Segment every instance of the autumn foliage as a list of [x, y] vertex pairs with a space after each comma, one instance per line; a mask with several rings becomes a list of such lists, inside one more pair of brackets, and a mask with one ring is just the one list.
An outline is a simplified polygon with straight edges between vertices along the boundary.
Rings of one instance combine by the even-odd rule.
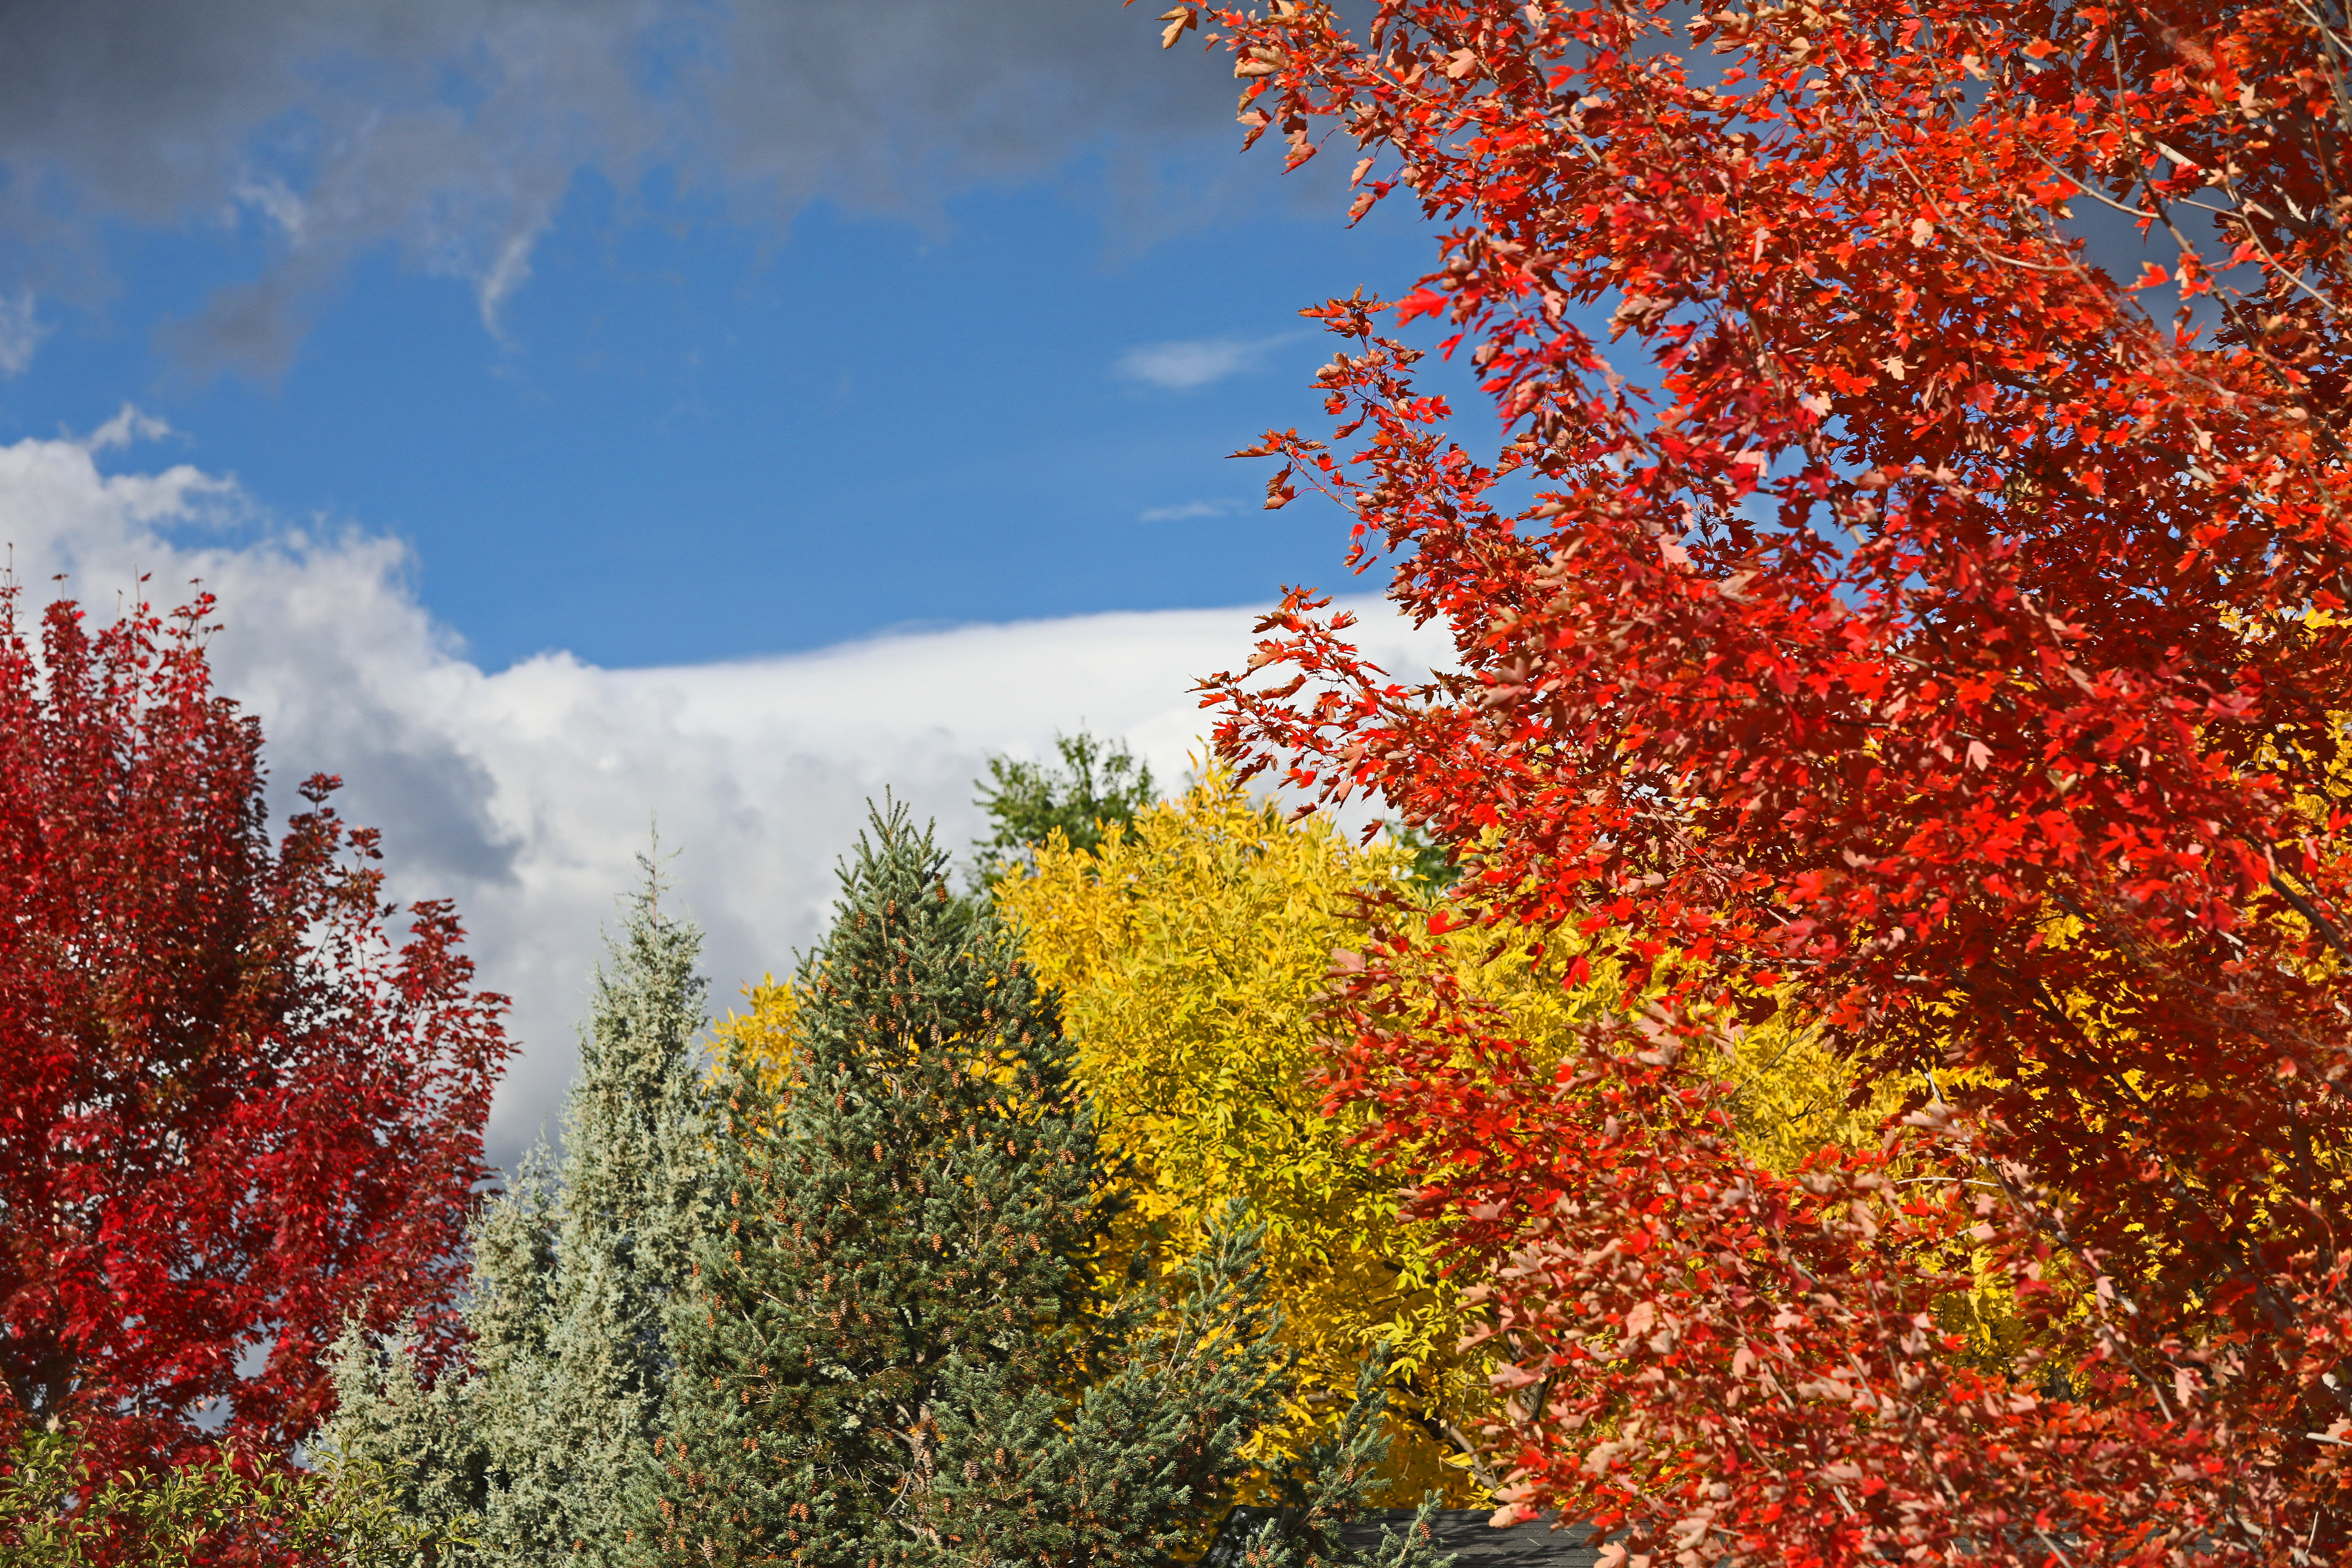
[[0, 590], [0, 1427], [70, 1426], [97, 1468], [169, 1465], [217, 1445], [269, 1456], [313, 1430], [331, 1397], [322, 1354], [349, 1318], [419, 1331], [428, 1355], [449, 1351], [464, 1218], [484, 1176], [479, 1133], [505, 1051], [500, 998], [473, 990], [456, 917], [445, 903], [415, 904], [395, 944], [372, 831], [346, 826], [325, 803], [339, 781], [316, 776], [302, 787], [307, 807], [274, 846], [268, 830], [258, 724], [213, 691], [204, 649], [209, 598], [165, 620], [142, 608], [93, 633], [72, 603], [52, 604], [33, 643], [14, 588]]
[[[1402, 609], [1451, 627], [1459, 672], [1409, 688], [1363, 661], [1323, 603], [1298, 594], [1267, 622], [1253, 668], [1214, 683], [1227, 751], [1322, 799], [1371, 792], [1468, 856], [1465, 909], [1493, 921], [1585, 934], [1624, 955], [1643, 997], [1555, 1068], [1425, 960], [1426, 933], [1402, 919], [1347, 984], [1355, 1028], [1337, 1087], [1381, 1108], [1388, 1152], [1431, 1173], [1417, 1209], [1452, 1223], [1456, 1268], [1478, 1275], [1515, 1403], [1493, 1437], [1517, 1468], [1516, 1502], [1600, 1519], [1633, 1553], [1697, 1562], [2336, 1560], [2351, 1545], [2352, 1298], [2342, 1232], [2352, 1121], [2343, 725], [2352, 708], [2346, 454], [2347, 35], [2341, 8], [2300, 4], [1736, 4], [1710, 12], [1641, 0], [1385, 0], [1360, 35], [1331, 6], [1277, 0], [1268, 12], [1173, 10], [1234, 52], [1251, 139], [1277, 130], [1300, 162], [1334, 139], [1359, 149], [1357, 215], [1387, 195], [1416, 200], [1443, 230], [1439, 266], [1400, 300], [1339, 299], [1312, 312], [1344, 341], [1321, 375], [1338, 445], [1273, 432], [1270, 505], [1313, 483], [1354, 514], [1357, 566], [1389, 561]], [[1741, 1151], [1709, 1061], [1766, 994], [1822, 1027], [1869, 1081], [1902, 1093], [1883, 1145], [1779, 1177]], [[1390, 323], [1429, 319], [1503, 416], [1499, 456], [1474, 456]], [[1954, 1332], [1949, 1304], [1974, 1287], [2013, 1302], [2009, 1333]], [[2135, 254], [2117, 277], [2082, 237], [2096, 219]]]
[[1460, 1448], [1488, 1394], [1459, 1350], [1461, 1316], [1415, 1227], [1398, 1221], [1393, 1185], [1348, 1138], [1353, 1120], [1327, 1114], [1310, 1080], [1331, 952], [1358, 941], [1350, 917], [1362, 884], [1393, 879], [1404, 858], [1387, 846], [1358, 852], [1324, 820], [1287, 823], [1214, 769], [1177, 800], [1150, 806], [1099, 835], [1091, 853], [1056, 832], [996, 885], [996, 905], [1021, 928], [1027, 962], [1060, 994], [1078, 1083], [1092, 1103], [1103, 1144], [1124, 1176], [1109, 1252], [1114, 1259], [1141, 1253], [1176, 1279], [1238, 1199], [1262, 1226], [1270, 1293], [1280, 1304], [1288, 1388], [1281, 1418], [1256, 1435], [1250, 1458], [1279, 1469], [1348, 1416], [1362, 1364], [1381, 1352], [1392, 1436], [1385, 1501], [1408, 1505], [1434, 1486], [1471, 1501], [1476, 1492]]

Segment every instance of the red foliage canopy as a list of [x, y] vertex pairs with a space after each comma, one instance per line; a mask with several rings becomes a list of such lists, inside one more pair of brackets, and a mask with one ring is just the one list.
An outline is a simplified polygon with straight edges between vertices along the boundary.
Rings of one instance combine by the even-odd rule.
[[280, 1446], [310, 1431], [332, 1401], [321, 1353], [352, 1314], [376, 1328], [414, 1323], [432, 1346], [451, 1344], [464, 1218], [485, 1175], [479, 1133], [505, 1054], [500, 997], [474, 991], [456, 916], [440, 901], [415, 905], [397, 952], [384, 931], [375, 834], [346, 826], [323, 803], [340, 780], [314, 776], [302, 788], [309, 805], [274, 850], [268, 835], [259, 724], [213, 692], [203, 647], [209, 596], [165, 621], [143, 608], [92, 636], [70, 603], [47, 610], [37, 653], [19, 625], [14, 587], [0, 589], [0, 1373], [5, 1426], [59, 1417], [80, 1426], [101, 1460], [170, 1461], [209, 1441], [191, 1418], [210, 1412], [215, 1437]]
[[[1465, 452], [1365, 298], [1311, 311], [1349, 341], [1319, 378], [1350, 452], [1271, 433], [1276, 505], [1302, 474], [1355, 513], [1359, 568], [1388, 552], [1401, 605], [1452, 627], [1461, 671], [1410, 689], [1363, 661], [1318, 601], [1297, 594], [1267, 624], [1252, 671], [1213, 682], [1224, 748], [1329, 798], [1368, 789], [1475, 856], [1472, 899], [1490, 917], [1607, 933], [1670, 990], [1646, 1037], [1601, 1031], [1559, 1077], [1535, 1069], [1498, 1022], [1419, 971], [1407, 932], [1352, 982], [1360, 1030], [1340, 1087], [1391, 1108], [1386, 1136], [1439, 1168], [1422, 1202], [1458, 1222], [1464, 1266], [1489, 1271], [1524, 1501], [1599, 1514], [1648, 1554], [1842, 1562], [1901, 1553], [2067, 1562], [2343, 1554], [2352, 1434], [2352, 1303], [2342, 1231], [2352, 1153], [2344, 725], [2352, 708], [2347, 489], [2347, 31], [2336, 4], [1874, 0], [1689, 7], [1651, 0], [1384, 0], [1360, 38], [1323, 4], [1209, 18], [1235, 56], [1251, 138], [1278, 127], [1302, 161], [1333, 126], [1364, 150], [1357, 211], [1402, 188], [1444, 225], [1444, 260], [1394, 311], [1449, 322], [1507, 423], [1499, 461]], [[1748, 1166], [1683, 1047], [1732, 980], [1778, 988], [1872, 1071], [1917, 1087], [1913, 1122], [1870, 1159], [1829, 1158], [1795, 1185]], [[2018, 1289], [2028, 1351], [2014, 1363], [1970, 1364], [1927, 1313], [1968, 1249]], [[2159, 258], [2120, 284], [2085, 252], [2077, 220], [2120, 210]], [[1533, 479], [1534, 502], [1506, 510], [1496, 487]]]

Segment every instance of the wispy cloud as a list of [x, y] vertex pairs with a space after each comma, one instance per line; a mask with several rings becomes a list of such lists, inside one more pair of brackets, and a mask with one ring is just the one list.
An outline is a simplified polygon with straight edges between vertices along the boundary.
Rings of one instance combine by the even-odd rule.
[[[605, 669], [557, 652], [491, 674], [470, 661], [414, 597], [404, 547], [380, 535], [282, 532], [252, 544], [209, 546], [177, 525], [220, 509], [250, 510], [230, 482], [182, 464], [147, 474], [100, 471], [96, 455], [155, 429], [129, 411], [91, 437], [0, 445], [0, 542], [12, 542], [19, 581], [74, 595], [101, 612], [144, 570], [159, 600], [197, 578], [221, 600], [222, 631], [210, 646], [223, 686], [263, 718], [276, 781], [330, 771], [351, 781], [341, 803], [350, 818], [382, 828], [394, 896], [457, 898], [485, 984], [513, 995], [520, 1054], [499, 1096], [491, 1127], [494, 1155], [511, 1158], [551, 1117], [574, 1067], [574, 1031], [599, 944], [656, 815], [684, 902], [709, 932], [709, 966], [722, 1006], [743, 982], [788, 965], [817, 935], [835, 890], [833, 866], [885, 787], [939, 821], [941, 845], [960, 853], [982, 827], [971, 783], [992, 752], [1048, 756], [1054, 733], [1079, 725], [1127, 741], [1164, 779], [1181, 778], [1205, 723], [1192, 688], [1202, 675], [1247, 662], [1254, 608], [1111, 614], [901, 634], [791, 657], [667, 668]], [[1366, 652], [1406, 680], [1445, 653], [1443, 633], [1411, 628], [1375, 599], [1356, 602]]]
[[[970, 0], [795, 0], [790, 5], [708, 5], [699, 0], [417, 0], [394, 7], [317, 0], [125, 0], [109, 6], [14, 6], [5, 16], [9, 90], [0, 97], [0, 226], [13, 235], [0, 290], [20, 281], [100, 299], [108, 283], [85, 263], [112, 224], [169, 229], [246, 207], [283, 239], [266, 275], [226, 289], [173, 339], [199, 363], [278, 373], [299, 343], [309, 312], [359, 258], [389, 245], [421, 270], [467, 283], [494, 332], [502, 302], [528, 278], [532, 254], [578, 177], [591, 172], [627, 195], [656, 169], [754, 225], [772, 222], [821, 195], [870, 209], [928, 212], [972, 184], [1033, 176], [1085, 148], [1169, 145], [1228, 134], [1213, 57], [1150, 47], [1151, 22], [1098, 0], [1024, 0], [975, 26]], [[1113, 184], [1131, 184], [1130, 158], [1112, 158]]]
[[299, 245], [303, 238], [308, 218], [307, 205], [282, 177], [273, 174], [262, 179], [241, 174], [231, 194], [238, 203], [250, 207], [276, 226], [289, 241]]
[[1178, 504], [1147, 509], [1139, 514], [1139, 521], [1149, 523], [1169, 522], [1226, 515], [1233, 510], [1232, 503], [1223, 500], [1194, 500]]
[[1189, 391], [1258, 368], [1271, 352], [1296, 336], [1285, 333], [1257, 338], [1223, 337], [1157, 342], [1131, 347], [1117, 361], [1113, 371], [1121, 377], [1173, 391]]
[[41, 341], [49, 329], [37, 319], [35, 298], [29, 290], [18, 292], [14, 298], [0, 297], [0, 377], [15, 377], [28, 369]]

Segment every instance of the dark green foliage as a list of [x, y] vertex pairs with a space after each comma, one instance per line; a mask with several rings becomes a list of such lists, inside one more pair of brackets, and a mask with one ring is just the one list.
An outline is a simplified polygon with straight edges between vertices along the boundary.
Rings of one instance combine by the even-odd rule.
[[952, 1414], [941, 1423], [943, 1462], [920, 1502], [921, 1525], [940, 1547], [930, 1562], [989, 1564], [1042, 1561], [1089, 1564], [1158, 1564], [1208, 1538], [1245, 1465], [1240, 1454], [1252, 1435], [1276, 1409], [1275, 1316], [1265, 1301], [1257, 1230], [1234, 1224], [1213, 1234], [1211, 1252], [1193, 1260], [1173, 1301], [1141, 1292], [1097, 1329], [1084, 1385], [1073, 1403], [1045, 1388], [1013, 1392], [994, 1369], [961, 1361], [950, 1378]]
[[1384, 1356], [1368, 1360], [1358, 1373], [1356, 1397], [1345, 1417], [1307, 1455], [1293, 1473], [1273, 1479], [1282, 1500], [1275, 1507], [1248, 1510], [1250, 1518], [1229, 1524], [1216, 1568], [1436, 1568], [1452, 1560], [1434, 1552], [1428, 1522], [1435, 1500], [1423, 1502], [1420, 1515], [1403, 1534], [1384, 1531], [1381, 1545], [1367, 1553], [1343, 1543], [1340, 1528], [1363, 1513], [1368, 1493], [1381, 1473], [1390, 1441], [1384, 1422], [1388, 1366]]
[[671, 1343], [679, 1361], [671, 1420], [646, 1474], [636, 1525], [658, 1562], [704, 1564], [794, 1561], [809, 1568], [892, 1563], [1158, 1563], [1207, 1535], [1241, 1467], [1237, 1450], [1275, 1407], [1276, 1352], [1251, 1233], [1227, 1233], [1172, 1302], [1150, 1294], [1107, 1311], [1087, 1295], [1083, 1264], [1100, 1243], [1105, 1216], [1092, 1115], [1074, 1089], [1054, 998], [1039, 992], [1004, 926], [948, 894], [933, 842], [892, 807], [859, 843], [827, 942], [800, 965], [792, 1089], [776, 1095], [747, 1062], [729, 1070], [722, 1088], [732, 1122], [716, 1142], [718, 1217], [698, 1245], [696, 1288], [673, 1310]]
[[1001, 868], [1060, 830], [1073, 847], [1093, 854], [1109, 825], [1130, 826], [1136, 815], [1156, 798], [1150, 767], [1136, 760], [1122, 742], [1099, 742], [1083, 731], [1075, 737], [1055, 737], [1062, 765], [1058, 768], [1001, 756], [989, 760], [990, 783], [982, 784], [977, 800], [995, 825], [992, 836], [977, 843], [982, 879], [992, 883]]
[[731, 1073], [726, 1085], [736, 1123], [719, 1142], [725, 1222], [698, 1250], [698, 1289], [673, 1329], [681, 1367], [680, 1408], [658, 1459], [668, 1556], [700, 1561], [706, 1534], [729, 1562], [802, 1550], [808, 1563], [908, 1561], [917, 1552], [914, 1498], [936, 1470], [947, 1385], [985, 1366], [1006, 1398], [1052, 1384], [1058, 1328], [1076, 1316], [1072, 1258], [1093, 1238], [1097, 1179], [1092, 1123], [1072, 1089], [1056, 1016], [995, 924], [949, 898], [931, 843], [895, 807], [859, 844], [828, 942], [801, 965], [793, 1094], [782, 1105], [761, 1104], [751, 1073]]
[[1411, 824], [1391, 825], [1390, 834], [1393, 841], [1412, 856], [1412, 880], [1431, 893], [1444, 893], [1459, 880], [1464, 870], [1450, 846], [1433, 839], [1423, 828]]

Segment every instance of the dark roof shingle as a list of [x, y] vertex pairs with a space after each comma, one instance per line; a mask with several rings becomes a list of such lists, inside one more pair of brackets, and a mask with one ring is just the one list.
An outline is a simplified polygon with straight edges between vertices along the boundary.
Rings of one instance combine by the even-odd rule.
[[[1455, 1568], [1595, 1568], [1598, 1549], [1586, 1544], [1593, 1532], [1588, 1525], [1572, 1525], [1556, 1529], [1549, 1519], [1499, 1530], [1489, 1525], [1489, 1510], [1458, 1510], [1433, 1512], [1431, 1521], [1439, 1552], [1454, 1554]], [[1402, 1531], [1415, 1518], [1413, 1510], [1372, 1510], [1341, 1531], [1342, 1539], [1349, 1547], [1377, 1547], [1384, 1529]], [[1206, 1561], [1206, 1568], [1229, 1568], [1238, 1558], [1241, 1541], [1252, 1522], [1264, 1517], [1264, 1510], [1238, 1510], [1229, 1520]]]

